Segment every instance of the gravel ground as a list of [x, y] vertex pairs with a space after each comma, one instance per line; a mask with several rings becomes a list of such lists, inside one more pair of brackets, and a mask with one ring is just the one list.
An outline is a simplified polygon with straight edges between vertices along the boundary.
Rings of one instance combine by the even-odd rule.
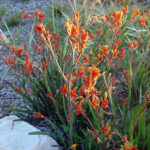
[[[6, 78], [3, 73], [7, 70], [7, 66], [5, 65], [4, 64], [2, 60], [0, 58], [0, 118], [10, 114], [15, 114], [7, 110], [7, 107], [16, 107], [17, 105], [22, 103], [22, 98], [11, 89], [9, 85], [12, 84], [17, 86], [17, 77], [12, 73], [8, 73]], [[43, 11], [50, 5], [50, 0], [38, 0], [38, 3], [37, 0], [31, 0], [28, 2], [21, 2], [21, 0], [0, 0], [0, 7], [4, 5], [7, 9], [7, 11], [5, 15], [4, 16], [4, 20], [7, 16], [7, 15], [20, 12], [20, 13], [27, 12], [28, 12], [28, 14], [32, 16], [36, 9]], [[30, 21], [22, 21], [21, 28], [20, 43], [24, 43], [28, 40], [29, 34], [30, 29], [31, 31], [31, 26], [32, 22]], [[16, 37], [17, 37], [17, 31], [18, 27], [16, 26], [12, 27], [10, 27], [10, 30], [13, 36]], [[7, 56], [8, 53], [5, 48], [0, 46], [0, 54]], [[0, 26], [2, 25], [1, 23]]]

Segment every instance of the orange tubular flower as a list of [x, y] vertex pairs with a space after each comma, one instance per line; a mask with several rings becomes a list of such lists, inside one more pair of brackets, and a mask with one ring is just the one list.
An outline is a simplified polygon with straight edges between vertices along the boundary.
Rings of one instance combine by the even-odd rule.
[[82, 32], [82, 41], [85, 42], [88, 40], [88, 32], [84, 32], [86, 31], [84, 29]]
[[70, 112], [68, 115], [68, 121], [70, 121], [71, 117]]
[[100, 29], [102, 28], [98, 29], [97, 33], [98, 35], [102, 34], [102, 29]]
[[24, 12], [23, 17], [25, 19], [29, 18], [30, 17], [27, 12]]
[[93, 95], [92, 98], [92, 105], [94, 108], [98, 105], [98, 101], [99, 101], [98, 97]]
[[92, 78], [96, 78], [97, 79], [100, 75], [99, 69], [94, 66], [93, 67], [89, 67], [89, 71]]
[[73, 26], [72, 28], [71, 35], [75, 37], [77, 37], [79, 34], [79, 26]]
[[128, 12], [128, 6], [128, 5], [124, 7], [126, 8], [123, 8], [123, 15], [126, 15]]
[[38, 17], [39, 16], [39, 12], [38, 8], [35, 12], [35, 16]]
[[86, 93], [84, 89], [82, 87], [80, 90], [80, 94], [83, 95], [87, 94]]
[[78, 144], [71, 144], [71, 150], [73, 150], [77, 148], [78, 146]]
[[81, 107], [82, 106], [78, 106], [76, 110], [76, 115], [79, 115], [83, 113], [83, 111]]
[[103, 125], [101, 130], [103, 131], [101, 132], [106, 132], [107, 131], [109, 126], [108, 122], [107, 121], [106, 125]]
[[101, 99], [102, 107], [104, 108], [108, 108], [108, 100], [106, 99]]
[[113, 20], [114, 25], [119, 26], [122, 24], [123, 18], [123, 11], [114, 11], [112, 16], [114, 17]]
[[46, 118], [40, 113], [36, 113], [34, 114], [35, 118]]
[[89, 63], [90, 62], [90, 58], [85, 55], [84, 56], [83, 60], [87, 62], [85, 63]]
[[63, 94], [67, 95], [68, 90], [67, 85], [66, 83], [64, 86], [64, 87], [61, 88], [61, 94]]
[[45, 30], [45, 25], [41, 24], [36, 26], [35, 26], [34, 30], [35, 34], [36, 32], [40, 33]]
[[77, 87], [76, 87], [72, 90], [71, 91], [71, 97], [75, 97], [79, 95], [76, 94]]
[[72, 24], [71, 20], [68, 20], [65, 24], [66, 30], [68, 35], [69, 34], [70, 35], [71, 34]]
[[126, 141], [127, 143], [127, 136], [125, 136], [120, 140], [125, 143]]
[[94, 37], [94, 34], [92, 32], [91, 34], [91, 39], [95, 38]]
[[145, 16], [142, 16], [139, 20], [139, 24], [144, 26], [146, 24], [146, 20]]
[[14, 89], [15, 93], [21, 92], [21, 88], [16, 88]]
[[22, 47], [18, 47], [15, 51], [16, 55], [21, 55], [23, 52], [23, 48]]
[[45, 14], [44, 13], [40, 13], [39, 15], [40, 21], [45, 17]]
[[89, 136], [91, 137], [99, 133], [99, 131], [95, 129], [93, 130], [89, 130]]
[[52, 96], [52, 93], [50, 93], [45, 96], [49, 98]]
[[121, 104], [124, 105], [127, 103], [127, 98], [126, 98], [122, 100]]
[[29, 93], [30, 91], [29, 87], [28, 89], [27, 87], [26, 92]]
[[77, 12], [75, 12], [74, 18], [75, 20], [76, 25], [77, 24], [79, 19], [79, 13]]
[[45, 61], [44, 60], [43, 58], [42, 61], [43, 68], [42, 68], [44, 72], [47, 66], [47, 62]]

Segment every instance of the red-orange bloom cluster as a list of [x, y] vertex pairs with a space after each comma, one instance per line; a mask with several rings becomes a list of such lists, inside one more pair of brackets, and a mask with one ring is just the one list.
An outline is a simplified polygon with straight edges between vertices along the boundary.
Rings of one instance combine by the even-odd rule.
[[67, 95], [68, 90], [67, 85], [66, 83], [61, 89], [61, 94], [63, 94]]
[[77, 148], [78, 146], [78, 144], [71, 144], [71, 150], [73, 150]]
[[144, 26], [146, 24], [146, 20], [145, 16], [142, 16], [139, 20], [139, 24]]
[[115, 26], [120, 26], [122, 24], [123, 20], [123, 11], [114, 11], [112, 15], [113, 16], [113, 20], [112, 21]]
[[43, 58], [42, 61], [43, 68], [42, 68], [44, 72], [47, 66], [47, 61], [43, 61], [45, 60]]
[[127, 103], [127, 98], [126, 98], [122, 100], [121, 104], [124, 105]]
[[34, 114], [35, 118], [46, 118], [40, 113], [36, 113]]
[[27, 12], [24, 12], [23, 17], [25, 19], [29, 18], [30, 17]]
[[128, 43], [128, 47], [131, 49], [135, 49], [139, 46], [138, 45], [137, 41], [133, 41], [130, 43]]
[[126, 15], [128, 12], [128, 5], [126, 5], [123, 9], [123, 15]]
[[40, 22], [45, 16], [45, 14], [43, 12], [41, 13], [40, 14], [38, 8], [35, 12], [35, 16], [40, 19]]
[[111, 127], [110, 127], [108, 122], [107, 121], [106, 125], [103, 125], [101, 130], [103, 130], [101, 131], [105, 133], [105, 138], [110, 138], [114, 135], [113, 131], [111, 134], [109, 133], [111, 129]]
[[16, 88], [14, 89], [15, 93], [21, 92], [21, 88]]
[[49, 98], [52, 96], [52, 93], [50, 93], [45, 96]]
[[79, 115], [83, 113], [83, 111], [81, 107], [82, 106], [78, 106], [76, 110], [76, 115]]
[[92, 106], [95, 107], [98, 105], [99, 100], [97, 96], [93, 95], [92, 98]]

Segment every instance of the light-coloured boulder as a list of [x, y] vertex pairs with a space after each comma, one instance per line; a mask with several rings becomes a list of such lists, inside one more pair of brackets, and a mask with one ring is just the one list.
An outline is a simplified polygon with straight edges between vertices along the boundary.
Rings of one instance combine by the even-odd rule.
[[31, 125], [24, 121], [14, 122], [13, 124], [13, 120], [18, 119], [20, 119], [16, 116], [12, 115], [13, 116], [8, 116], [1, 119], [0, 120], [0, 150], [58, 150], [58, 147], [53, 147], [53, 145], [58, 145], [55, 140], [54, 140], [48, 136], [44, 135], [29, 135], [28, 133], [30, 132], [39, 131], [39, 130]]

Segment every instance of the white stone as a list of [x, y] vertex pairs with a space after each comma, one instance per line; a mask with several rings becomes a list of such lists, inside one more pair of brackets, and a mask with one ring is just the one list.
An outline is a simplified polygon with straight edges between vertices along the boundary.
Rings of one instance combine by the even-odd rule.
[[0, 120], [0, 150], [58, 150], [58, 147], [54, 147], [51, 145], [58, 145], [55, 140], [54, 140], [48, 136], [44, 135], [29, 135], [28, 133], [30, 132], [39, 131], [39, 130], [31, 125], [24, 121], [14, 122], [14, 126], [13, 124], [13, 120], [18, 119], [20, 119], [16, 116], [12, 115], [13, 116], [8, 116], [1, 119]]

